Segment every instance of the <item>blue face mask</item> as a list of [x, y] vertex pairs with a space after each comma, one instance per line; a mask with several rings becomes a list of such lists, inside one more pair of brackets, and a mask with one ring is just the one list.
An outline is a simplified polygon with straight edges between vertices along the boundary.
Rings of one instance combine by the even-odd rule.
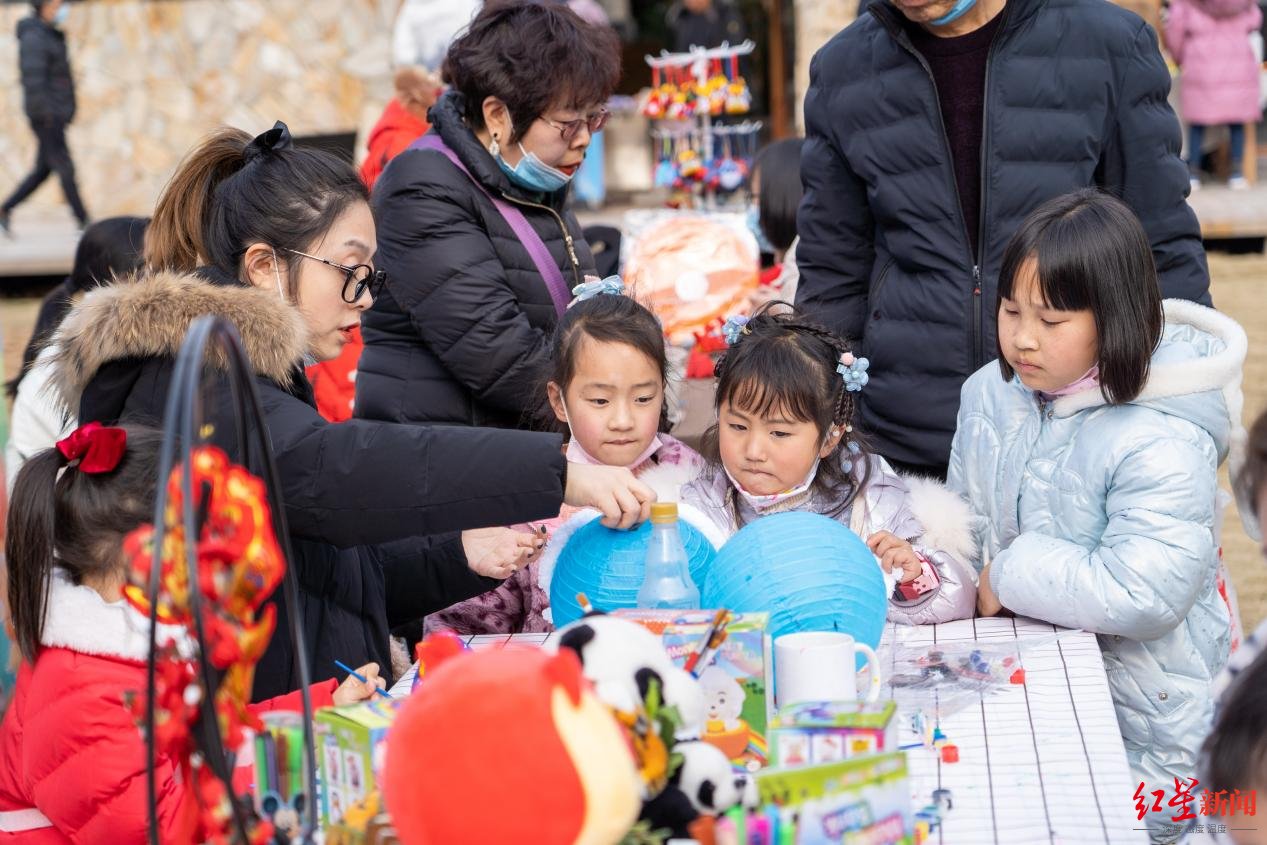
[[54, 25], [59, 27], [65, 24], [69, 16], [69, 7], [64, 3], [62, 4], [54, 15], [52, 22]]
[[527, 190], [543, 193], [553, 193], [565, 187], [571, 180], [572, 176], [547, 165], [533, 153], [528, 151], [520, 143], [519, 148], [523, 156], [519, 164], [513, 167], [509, 165], [499, 153], [496, 158], [501, 169], [514, 184]]
[[945, 15], [940, 18], [931, 21], [932, 25], [937, 26], [944, 26], [956, 20], [972, 8], [976, 4], [976, 0], [957, 0], [955, 6]]
[[773, 255], [776, 251], [773, 245], [769, 241], [760, 225], [760, 213], [759, 208], [755, 203], [748, 207], [746, 218], [747, 227], [756, 239], [761, 252]]

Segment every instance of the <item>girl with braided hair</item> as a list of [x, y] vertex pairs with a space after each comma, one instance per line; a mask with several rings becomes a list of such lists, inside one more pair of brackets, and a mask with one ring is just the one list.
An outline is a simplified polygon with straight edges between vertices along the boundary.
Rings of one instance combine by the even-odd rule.
[[971, 617], [976, 601], [975, 579], [963, 562], [971, 557], [970, 515], [965, 505], [934, 480], [899, 477], [882, 458], [869, 452], [857, 424], [857, 397], [868, 381], [868, 360], [856, 357], [845, 340], [779, 302], [771, 302], [748, 318], [732, 318], [724, 328], [730, 347], [717, 366], [718, 387], [715, 402], [718, 421], [704, 436], [703, 453], [710, 469], [682, 489], [681, 500], [700, 508], [728, 535], [761, 516], [792, 510], [818, 513], [843, 523], [866, 541], [883, 569], [898, 580], [890, 601], [889, 619], [918, 625]]

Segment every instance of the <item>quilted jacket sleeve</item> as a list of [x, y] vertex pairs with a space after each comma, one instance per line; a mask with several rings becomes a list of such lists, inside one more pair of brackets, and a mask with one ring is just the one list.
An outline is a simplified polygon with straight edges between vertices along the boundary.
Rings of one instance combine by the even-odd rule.
[[406, 151], [392, 163], [397, 175], [380, 181], [377, 186], [390, 192], [375, 198], [380, 224], [380, 255], [390, 252], [391, 290], [422, 342], [437, 356], [449, 373], [483, 404], [517, 414], [536, 408], [536, 390], [542, 369], [549, 356], [549, 337], [531, 323], [515, 296], [477, 208], [478, 199], [468, 177], [435, 151]]
[[[27, 725], [27, 768], [43, 770], [43, 776], [31, 786], [35, 806], [73, 843], [87, 845], [105, 842], [146, 842], [148, 829], [145, 745], [116, 682], [88, 683], [52, 702], [41, 718], [43, 730]], [[163, 758], [156, 769], [159, 823], [163, 842], [194, 841], [192, 836], [176, 833], [190, 797], [169, 760]]]
[[1107, 525], [1097, 547], [1091, 549], [1037, 532], [1022, 532], [991, 564], [990, 583], [1003, 606], [1011, 611], [1069, 627], [1144, 641], [1160, 638], [1180, 624], [1213, 574], [1218, 561], [1212, 531], [1217, 483], [1213, 446], [1177, 436], [1161, 436], [1134, 448], [1114, 468], [1106, 500]]
[[811, 64], [811, 83], [805, 99], [806, 142], [803, 148], [801, 174], [805, 192], [798, 213], [799, 242], [796, 257], [800, 278], [795, 303], [832, 329], [851, 339], [861, 339], [868, 305], [870, 275], [875, 258], [873, 222], [864, 184], [846, 162], [831, 124], [831, 91], [837, 80], [823, 77], [823, 53], [817, 54]]
[[21, 80], [27, 112], [32, 121], [38, 122], [51, 117], [50, 86], [50, 72], [53, 59], [50, 42], [39, 30], [38, 25], [23, 26], [19, 39], [19, 64]]
[[498, 579], [481, 576], [470, 568], [458, 533], [416, 538], [381, 545], [370, 549], [383, 569], [386, 582], [388, 628], [417, 620], [434, 612], [495, 589], [504, 582]]
[[[940, 501], [923, 494], [918, 498], [912, 495], [912, 489], [880, 458], [867, 489], [866, 499], [869, 511], [866, 534], [887, 531], [912, 543], [936, 568], [940, 583], [932, 590], [912, 600], [889, 598], [888, 620], [908, 624], [931, 624], [972, 617], [976, 604], [976, 585], [971, 574], [952, 549], [941, 548], [942, 539], [930, 530], [934, 509], [947, 511], [952, 519], [967, 519], [967, 509], [942, 487]], [[965, 525], [958, 527], [963, 534]]]
[[1115, 120], [1108, 130], [1105, 148], [1097, 173], [1098, 185], [1127, 202], [1139, 217], [1151, 243], [1164, 298], [1180, 298], [1210, 306], [1209, 273], [1197, 218], [1186, 202], [1189, 173], [1180, 158], [1180, 123], [1167, 101], [1171, 78], [1158, 48], [1154, 31], [1142, 21], [1132, 44], [1118, 60], [1119, 72]]
[[566, 471], [560, 435], [509, 430], [395, 424], [353, 419], [337, 424], [327, 423], [311, 405], [261, 380], [261, 397], [280, 476], [291, 534], [343, 548], [380, 543], [425, 534], [501, 525], [555, 516], [562, 505]]

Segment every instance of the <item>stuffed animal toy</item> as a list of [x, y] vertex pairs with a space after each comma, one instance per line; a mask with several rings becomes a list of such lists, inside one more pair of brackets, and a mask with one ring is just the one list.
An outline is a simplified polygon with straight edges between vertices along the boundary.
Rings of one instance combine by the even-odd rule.
[[[658, 636], [638, 623], [600, 613], [592, 613], [559, 630], [556, 638], [560, 651], [571, 650], [580, 657], [586, 677], [594, 684], [596, 693], [631, 730], [644, 781], [644, 801], [640, 819], [652, 831], [668, 831], [671, 838], [690, 838], [690, 826], [703, 815], [718, 815], [738, 803], [744, 795], [745, 776], [736, 773], [724, 753], [700, 740], [705, 728], [708, 707], [701, 683], [671, 662]], [[667, 719], [656, 717], [661, 707], [671, 708], [673, 715]]]
[[641, 783], [625, 732], [582, 675], [580, 662], [569, 648], [552, 654], [539, 649], [510, 647], [462, 654], [428, 665], [427, 677], [399, 713], [389, 733], [383, 789], [385, 801], [402, 845], [471, 845], [530, 841], [538, 845], [614, 845], [626, 835], [639, 815]]
[[659, 637], [638, 623], [601, 613], [592, 613], [558, 631], [556, 638], [559, 648], [572, 650], [580, 659], [585, 677], [592, 681], [598, 698], [618, 712], [634, 712], [642, 705], [653, 678], [659, 685], [664, 703], [677, 709], [681, 721], [674, 738], [692, 739], [700, 737], [705, 725], [705, 698], [699, 684], [687, 673], [673, 664], [664, 649]]

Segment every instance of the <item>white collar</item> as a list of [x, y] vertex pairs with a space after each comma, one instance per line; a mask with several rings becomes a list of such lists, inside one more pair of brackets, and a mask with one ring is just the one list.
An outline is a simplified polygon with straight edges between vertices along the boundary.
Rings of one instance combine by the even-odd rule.
[[[41, 646], [67, 649], [86, 654], [120, 658], [141, 662], [146, 661], [149, 653], [149, 620], [125, 601], [107, 602], [92, 588], [73, 584], [68, 572], [61, 567], [55, 567], [50, 578], [47, 609], [41, 639]], [[191, 654], [192, 643], [182, 626], [158, 625], [157, 641], [160, 645], [173, 640], [180, 644], [182, 653]]]

